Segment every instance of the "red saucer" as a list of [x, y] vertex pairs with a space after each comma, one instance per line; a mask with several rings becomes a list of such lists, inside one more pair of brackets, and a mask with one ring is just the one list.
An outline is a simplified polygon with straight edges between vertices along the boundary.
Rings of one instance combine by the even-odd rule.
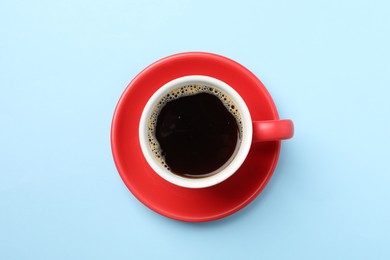
[[152, 64], [135, 77], [125, 90], [118, 103], [113, 118], [111, 132], [111, 145], [116, 166], [122, 179], [131, 192], [144, 204], [156, 212], [172, 219], [191, 222], [200, 222], [216, 220], [230, 215], [249, 204], [264, 188], [270, 179], [277, 163], [281, 144], [279, 141], [253, 143], [247, 159], [238, 171], [227, 180], [219, 184], [208, 188], [196, 189], [183, 188], [172, 184], [159, 177], [148, 165], [141, 151], [138, 134], [138, 127], [141, 114], [145, 105], [154, 92], [166, 83], [176, 78], [189, 75], [206, 75], [222, 80], [235, 89], [245, 101], [250, 111], [253, 121], [278, 119], [277, 110], [269, 94], [261, 82], [247, 69], [234, 61], [215, 54], [194, 52], [173, 55], [162, 59]]

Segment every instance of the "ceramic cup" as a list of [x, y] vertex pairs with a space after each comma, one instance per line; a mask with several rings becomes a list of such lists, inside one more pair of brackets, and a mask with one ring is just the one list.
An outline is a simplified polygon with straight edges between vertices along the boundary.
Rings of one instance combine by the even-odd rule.
[[[216, 78], [202, 75], [191, 75], [180, 77], [173, 80], [160, 87], [150, 98], [144, 108], [140, 119], [139, 128], [139, 140], [142, 152], [146, 160], [155, 173], [170, 183], [183, 187], [190, 188], [205, 188], [215, 185], [224, 181], [234, 174], [238, 170], [245, 160], [249, 152], [252, 142], [274, 141], [291, 138], [294, 131], [293, 124], [291, 120], [252, 121], [249, 109], [237, 91], [224, 82]], [[199, 84], [209, 86], [215, 88], [228, 95], [236, 105], [240, 115], [242, 131], [241, 142], [236, 151], [234, 157], [230, 160], [217, 172], [209, 176], [200, 178], [189, 178], [180, 176], [173, 173], [161, 164], [157, 159], [149, 144], [148, 129], [148, 122], [154, 109], [163, 97], [170, 92], [175, 89], [194, 84]]]

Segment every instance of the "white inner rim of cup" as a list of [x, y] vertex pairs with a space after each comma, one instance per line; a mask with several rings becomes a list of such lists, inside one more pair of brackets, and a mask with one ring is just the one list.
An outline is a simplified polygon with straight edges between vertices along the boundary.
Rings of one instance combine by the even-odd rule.
[[[208, 187], [220, 183], [232, 175], [243, 163], [249, 151], [252, 140], [252, 122], [249, 111], [245, 103], [238, 93], [231, 87], [222, 81], [211, 77], [199, 75], [192, 75], [178, 78], [167, 83], [155, 92], [149, 100], [146, 105], [141, 116], [139, 128], [139, 136], [141, 148], [145, 158], [154, 171], [161, 177], [170, 182], [179, 186], [191, 188], [199, 188]], [[154, 108], [160, 100], [172, 90], [180, 87], [195, 84], [201, 84], [215, 88], [227, 94], [237, 106], [241, 117], [242, 134], [240, 146], [234, 157], [226, 167], [213, 175], [201, 178], [190, 178], [182, 177], [173, 173], [168, 170], [157, 161], [149, 145], [148, 134], [148, 121]]]

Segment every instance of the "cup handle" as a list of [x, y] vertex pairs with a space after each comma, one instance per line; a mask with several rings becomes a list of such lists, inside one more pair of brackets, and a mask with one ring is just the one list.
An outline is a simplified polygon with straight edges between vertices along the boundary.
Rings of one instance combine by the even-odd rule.
[[288, 119], [283, 120], [278, 120], [256, 121], [253, 122], [253, 141], [273, 141], [287, 139], [292, 138], [294, 134], [294, 126], [292, 121]]

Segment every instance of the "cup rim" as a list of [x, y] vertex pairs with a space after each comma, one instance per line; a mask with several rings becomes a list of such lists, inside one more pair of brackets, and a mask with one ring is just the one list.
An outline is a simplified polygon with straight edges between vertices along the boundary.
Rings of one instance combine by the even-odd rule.
[[[139, 140], [142, 152], [146, 160], [152, 169], [161, 177], [167, 181], [176, 185], [188, 188], [204, 188], [212, 186], [222, 182], [234, 174], [245, 160], [250, 148], [252, 140], [252, 120], [249, 111], [244, 101], [238, 93], [238, 92], [226, 83], [213, 77], [201, 75], [190, 75], [174, 79], [168, 82], [161, 87], [150, 97], [143, 110], [139, 124]], [[242, 124], [242, 134], [241, 143], [235, 156], [229, 164], [219, 172], [207, 177], [199, 178], [188, 178], [177, 175], [169, 171], [159, 163], [156, 160], [148, 144], [148, 133], [147, 122], [154, 108], [161, 98], [173, 89], [188, 84], [203, 84], [211, 86], [221, 90], [230, 96], [240, 112]]]

